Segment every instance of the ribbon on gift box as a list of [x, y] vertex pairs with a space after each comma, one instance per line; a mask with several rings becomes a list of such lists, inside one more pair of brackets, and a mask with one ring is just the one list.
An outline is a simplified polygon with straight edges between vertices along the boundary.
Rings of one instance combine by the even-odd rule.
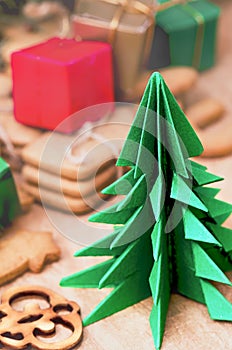
[[[118, 9], [116, 10], [114, 15], [111, 21], [109, 26], [110, 30], [108, 38], [108, 42], [113, 46], [114, 41], [117, 30], [120, 23], [121, 18], [125, 12], [130, 13], [138, 13], [143, 14], [150, 18], [151, 21], [154, 25], [154, 19], [153, 6], [149, 6], [139, 1], [135, 0], [99, 0], [101, 1], [110, 4], [114, 5], [118, 5]], [[148, 38], [151, 39], [153, 38]]]
[[196, 35], [196, 40], [193, 59], [192, 63], [193, 67], [198, 68], [199, 68], [200, 64], [203, 45], [204, 40], [205, 26], [205, 19], [201, 12], [194, 7], [190, 4], [198, 0], [187, 1], [189, 0], [170, 0], [170, 1], [160, 4], [156, 6], [156, 11], [159, 12], [167, 9], [173, 6], [178, 5], [182, 5], [182, 9], [191, 16], [195, 20], [198, 25]]
[[165, 10], [166, 9], [178, 4], [184, 4], [188, 1], [186, 0], [172, 0], [168, 2], [163, 4], [159, 4], [155, 3], [150, 5], [147, 5], [140, 1], [134, 0], [101, 0], [99, 1], [114, 5], [118, 5], [118, 8], [113, 17], [110, 24], [110, 28], [111, 30], [108, 39], [108, 40], [113, 46], [114, 40], [114, 38], [118, 27], [120, 23], [121, 18], [125, 12], [132, 13], [138, 13], [143, 14], [149, 17], [154, 24], [154, 13]]
[[[201, 55], [203, 47], [204, 36], [205, 28], [205, 20], [203, 15], [197, 10], [188, 3], [187, 3], [183, 5], [183, 9], [188, 13], [193, 16], [194, 19], [197, 23], [198, 24], [196, 36], [196, 40], [194, 54], [192, 64], [195, 68], [199, 68], [201, 59]], [[194, 0], [191, 2], [195, 1], [197, 0]]]
[[[167, 2], [160, 4], [156, 2], [150, 5], [146, 5], [140, 1], [134, 0], [99, 0], [109, 4], [118, 5], [118, 8], [115, 13], [110, 23], [109, 27], [110, 29], [108, 38], [108, 42], [113, 46], [117, 30], [120, 23], [121, 18], [125, 12], [134, 13], [139, 13], [144, 14], [149, 17], [155, 26], [155, 18], [154, 14], [168, 9], [174, 6], [179, 5], [183, 5], [182, 8], [185, 12], [191, 15], [198, 25], [196, 36], [196, 41], [193, 59], [192, 63], [194, 67], [198, 68], [200, 64], [201, 55], [203, 46], [204, 34], [204, 29], [205, 20], [203, 15], [190, 4], [189, 4], [188, 0], [171, 0]], [[152, 42], [152, 38], [154, 31], [149, 31], [151, 33], [147, 39], [148, 44]], [[151, 44], [147, 46], [147, 51], [145, 55], [149, 52], [151, 48]], [[191, 2], [197, 1], [196, 0], [192, 0]]]
[[[149, 18], [151, 25], [148, 32], [145, 41], [144, 48], [143, 57], [148, 58], [151, 48], [152, 42], [152, 38], [154, 34], [154, 24], [155, 20], [152, 6], [149, 6], [140, 1], [136, 0], [98, 0], [101, 2], [108, 4], [115, 5], [116, 9], [114, 14], [108, 26], [109, 30], [107, 40], [114, 48], [115, 38], [122, 16], [126, 13], [135, 14], [142, 14]], [[78, 41], [79, 39], [81, 37], [78, 37]]]

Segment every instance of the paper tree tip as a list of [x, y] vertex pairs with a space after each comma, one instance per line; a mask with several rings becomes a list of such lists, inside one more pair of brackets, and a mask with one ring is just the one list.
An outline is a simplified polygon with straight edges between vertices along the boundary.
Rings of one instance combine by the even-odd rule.
[[164, 82], [164, 80], [162, 76], [159, 72], [153, 72], [150, 77], [151, 82], [155, 81], [153, 80], [159, 81], [157, 80], [162, 81]]

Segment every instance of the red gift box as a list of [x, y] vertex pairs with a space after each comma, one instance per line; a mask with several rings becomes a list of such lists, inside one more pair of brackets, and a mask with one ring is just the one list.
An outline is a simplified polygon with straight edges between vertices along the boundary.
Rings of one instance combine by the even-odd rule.
[[[79, 110], [92, 105], [114, 101], [112, 62], [112, 52], [111, 47], [108, 43], [85, 41], [78, 42], [73, 39], [67, 39], [53, 38], [45, 42], [20, 51], [12, 53], [13, 86], [14, 112], [16, 120], [24, 124], [51, 130], [55, 129], [62, 121]], [[84, 118], [68, 118], [66, 122], [62, 124], [61, 132], [70, 132], [80, 127], [86, 122], [86, 118], [91, 121], [99, 119], [102, 115], [87, 115], [86, 113]]]

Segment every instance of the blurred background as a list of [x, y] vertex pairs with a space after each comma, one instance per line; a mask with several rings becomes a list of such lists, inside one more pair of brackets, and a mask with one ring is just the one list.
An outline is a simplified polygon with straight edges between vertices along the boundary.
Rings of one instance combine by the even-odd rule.
[[[122, 102], [139, 103], [149, 77], [154, 70], [160, 72], [203, 143], [204, 151], [199, 161], [212, 168], [212, 170], [229, 179], [231, 175], [232, 131], [231, 79], [232, 37], [231, 23], [232, 5], [229, 0], [197, 0], [193, 1], [163, 0], [158, 1], [144, 0], [140, 2], [109, 0], [54, 0], [50, 1], [34, 0], [0, 0], [0, 112], [1, 126], [6, 134], [2, 139], [2, 154], [23, 179], [20, 188], [39, 201], [39, 194], [35, 190], [37, 165], [33, 161], [33, 148], [43, 144], [50, 131], [72, 114], [86, 107], [99, 103], [110, 102]], [[82, 74], [77, 62], [67, 84], [62, 79], [63, 73], [55, 70], [56, 61], [75, 60], [79, 56], [83, 59]], [[116, 115], [112, 114], [108, 121], [124, 122], [128, 125], [118, 129], [117, 137], [125, 138], [133, 118], [135, 109], [131, 107]], [[81, 129], [85, 122], [96, 122], [93, 117], [82, 116], [78, 125], [68, 126], [60, 132], [72, 132], [74, 127]], [[77, 157], [87, 154], [89, 147], [87, 139], [73, 151]], [[97, 130], [107, 140], [113, 140], [114, 130]], [[225, 180], [224, 185], [228, 187], [224, 199], [231, 200], [232, 191]], [[48, 58], [52, 61], [51, 68], [38, 65], [38, 59], [45, 63]], [[106, 111], [99, 111], [96, 119], [105, 121]], [[108, 53], [100, 54], [102, 48], [94, 46], [93, 42], [101, 43]], [[95, 167], [95, 172], [106, 166], [99, 163]], [[99, 57], [92, 67], [91, 63], [94, 56]], [[108, 176], [108, 181], [113, 180], [112, 173]], [[26, 61], [29, 54], [32, 61]], [[111, 164], [106, 167], [112, 171]], [[47, 166], [48, 173], [53, 171]], [[34, 170], [34, 177], [30, 175]]]

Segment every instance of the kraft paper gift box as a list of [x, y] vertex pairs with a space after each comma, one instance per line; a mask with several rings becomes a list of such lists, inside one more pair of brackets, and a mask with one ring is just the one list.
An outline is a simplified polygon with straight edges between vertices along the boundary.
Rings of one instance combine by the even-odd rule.
[[14, 181], [9, 165], [1, 158], [0, 159], [0, 229], [2, 229], [8, 225], [14, 218], [15, 216], [19, 214], [21, 210], [18, 197], [17, 192]]
[[[220, 10], [216, 5], [204, 0], [196, 0], [194, 1], [187, 1], [184, 3], [171, 6], [165, 10], [161, 11], [156, 14], [156, 26], [151, 53], [148, 65], [149, 69], [170, 65], [178, 65], [193, 66], [201, 71], [209, 68], [213, 66], [215, 62], [217, 29], [217, 26]], [[159, 3], [171, 3], [172, 1], [159, 0]]]
[[[140, 2], [131, 1], [129, 6], [128, 4], [123, 7], [120, 1], [115, 0], [111, 1], [105, 0], [81, 0], [76, 3], [75, 13], [71, 18], [73, 32], [75, 36], [84, 40], [93, 40], [111, 42], [113, 49], [115, 80], [115, 85], [118, 99], [131, 92], [149, 56], [154, 30], [154, 14], [150, 7], [154, 1], [148, 0], [144, 0]], [[139, 3], [138, 7], [140, 10], [135, 8], [135, 3]]]
[[[17, 121], [27, 125], [53, 130], [65, 119], [76, 112], [92, 105], [114, 101], [114, 94], [112, 64], [112, 50], [110, 45], [106, 43], [96, 42], [78, 42], [73, 39], [67, 39], [53, 38], [45, 42], [13, 53], [12, 57], [14, 112]], [[86, 122], [86, 118], [71, 118], [70, 122], [65, 122], [59, 129], [60, 132], [71, 132], [82, 126]], [[96, 115], [91, 117], [90, 121], [93, 121], [101, 117]]]

